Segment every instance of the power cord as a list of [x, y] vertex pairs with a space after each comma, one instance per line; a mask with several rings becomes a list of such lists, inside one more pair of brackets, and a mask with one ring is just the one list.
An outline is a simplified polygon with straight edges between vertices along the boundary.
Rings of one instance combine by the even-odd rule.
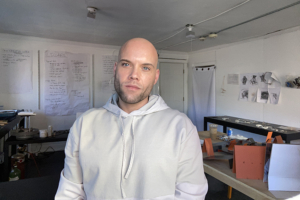
[[[201, 21], [193, 24], [193, 26], [195, 26], [208, 21], [214, 19], [231, 11], [232, 10], [237, 8], [247, 3], [252, 0], [247, 0], [243, 2], [225, 11], [207, 19]], [[179, 30], [179, 31], [172, 35], [164, 39], [157, 41], [153, 43], [154, 45], [160, 43], [169, 39], [177, 35], [186, 29], [186, 27], [183, 27], [185, 28]]]
[[38, 173], [39, 177], [41, 177], [41, 175], [38, 167], [35, 159], [35, 156], [31, 153], [27, 151], [23, 151], [29, 153], [32, 158], [33, 159]]

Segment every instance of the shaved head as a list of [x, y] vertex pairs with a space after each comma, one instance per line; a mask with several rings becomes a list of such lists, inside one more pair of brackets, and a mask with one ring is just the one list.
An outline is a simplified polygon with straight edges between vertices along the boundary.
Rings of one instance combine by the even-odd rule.
[[[155, 67], [157, 67], [158, 57], [158, 55], [156, 49], [153, 44], [149, 41], [143, 38], [133, 38], [124, 43], [120, 49], [118, 56], [118, 62], [120, 61], [123, 52], [129, 49], [135, 50], [138, 55], [141, 56], [145, 56], [153, 58], [154, 63], [156, 63]], [[143, 54], [145, 55], [142, 55]]]
[[129, 107], [133, 109], [136, 109], [142, 105], [146, 104], [148, 102], [148, 98], [154, 85], [157, 81], [159, 77], [159, 69], [157, 69], [158, 55], [156, 50], [152, 43], [145, 39], [141, 38], [135, 38], [126, 42], [121, 48], [119, 52], [118, 58], [118, 62], [115, 63], [114, 70], [114, 83], [115, 89], [119, 96], [119, 99], [123, 107]]

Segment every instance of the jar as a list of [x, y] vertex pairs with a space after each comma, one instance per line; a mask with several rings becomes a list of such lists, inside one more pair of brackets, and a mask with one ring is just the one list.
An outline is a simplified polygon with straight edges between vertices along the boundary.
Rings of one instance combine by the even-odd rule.
[[43, 130], [39, 130], [40, 139], [41, 138], [46, 138], [47, 136], [47, 130], [45, 129], [41, 129]]
[[209, 130], [211, 139], [216, 140], [217, 138], [217, 129], [218, 125], [216, 124], [209, 124]]
[[47, 132], [48, 136], [48, 137], [52, 137], [53, 129], [51, 125], [49, 125], [48, 128], [48, 134]]

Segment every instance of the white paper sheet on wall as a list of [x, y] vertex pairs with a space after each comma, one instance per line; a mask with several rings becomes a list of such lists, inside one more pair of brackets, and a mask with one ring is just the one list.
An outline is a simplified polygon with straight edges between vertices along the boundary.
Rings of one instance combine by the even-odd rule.
[[239, 100], [242, 101], [250, 101], [255, 102], [256, 100], [256, 96], [254, 98], [253, 95], [254, 94], [256, 95], [256, 93], [258, 86], [258, 78], [256, 73], [250, 74], [252, 73], [246, 73], [244, 74], [240, 74], [240, 91]]
[[114, 84], [114, 65], [116, 61], [117, 63], [118, 56], [112, 55], [104, 55], [102, 58], [103, 65], [102, 68], [102, 76], [101, 87], [101, 91], [104, 93], [111, 94], [115, 93]]
[[73, 115], [79, 112], [83, 112], [89, 109], [89, 58], [87, 54], [76, 54], [67, 52], [53, 51], [45, 51], [45, 98], [44, 102], [45, 106], [45, 115]]
[[280, 90], [282, 89], [279, 88], [269, 88], [268, 90], [270, 102], [272, 104], [278, 104], [280, 94]]
[[107, 80], [101, 81], [101, 91], [103, 92], [112, 94], [115, 93], [114, 85], [114, 81], [112, 78], [111, 80]]
[[0, 93], [13, 94], [21, 94], [30, 93], [33, 91], [32, 80], [32, 52], [28, 50], [20, 50], [6, 49], [2, 49], [0, 59]]
[[248, 97], [249, 95], [248, 101], [255, 102], [257, 101], [257, 88], [255, 87], [251, 87], [249, 88], [249, 92]]
[[118, 56], [109, 55], [105, 55], [102, 57], [103, 61], [103, 75], [107, 76], [107, 78], [109, 78], [110, 80], [111, 76], [112, 78], [114, 74], [114, 70], [113, 72], [115, 62], [117, 62], [117, 60]]
[[239, 75], [237, 74], [228, 74], [227, 79], [227, 84], [239, 85]]

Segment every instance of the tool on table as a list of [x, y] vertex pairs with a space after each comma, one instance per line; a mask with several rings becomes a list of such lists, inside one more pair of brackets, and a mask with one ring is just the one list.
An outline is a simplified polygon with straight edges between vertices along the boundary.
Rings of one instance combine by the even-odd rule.
[[36, 113], [32, 112], [21, 112], [17, 114], [20, 116], [24, 116], [25, 118], [25, 120], [24, 127], [21, 127], [11, 131], [11, 135], [14, 136], [16, 136], [16, 139], [21, 140], [25, 140], [31, 138], [39, 133], [39, 130], [35, 128], [32, 128], [30, 122], [30, 117], [36, 115]]

